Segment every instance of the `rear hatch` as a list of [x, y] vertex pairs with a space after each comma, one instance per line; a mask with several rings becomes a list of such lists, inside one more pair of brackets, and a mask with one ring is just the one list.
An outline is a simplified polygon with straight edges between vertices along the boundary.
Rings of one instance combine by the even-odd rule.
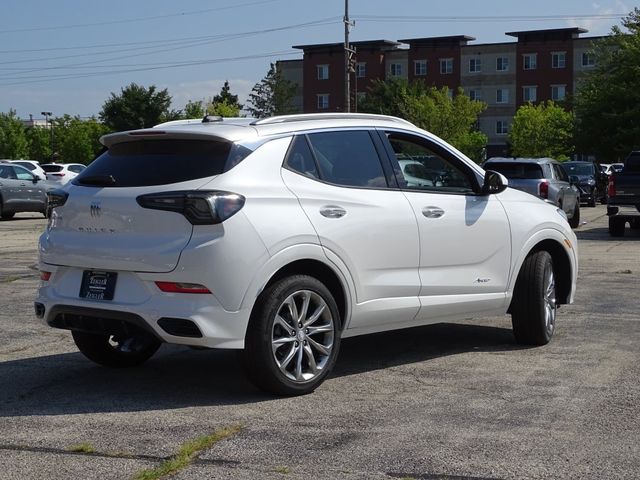
[[198, 190], [216, 176], [231, 168], [229, 157], [237, 161], [239, 155], [246, 155], [245, 149], [226, 140], [209, 137], [209, 139], [177, 138], [144, 138], [114, 144], [75, 179], [66, 190], [68, 195], [62, 206], [54, 208], [47, 231], [41, 236], [40, 249], [41, 260], [45, 263], [90, 269], [152, 272], [170, 272], [177, 266], [181, 253], [191, 238], [193, 226], [182, 213], [144, 208], [137, 201], [138, 196], [155, 193]]

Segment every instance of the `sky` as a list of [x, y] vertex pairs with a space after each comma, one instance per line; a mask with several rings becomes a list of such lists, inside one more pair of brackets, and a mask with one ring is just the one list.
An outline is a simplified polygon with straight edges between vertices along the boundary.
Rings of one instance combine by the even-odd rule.
[[[167, 88], [173, 100], [172, 108], [181, 109], [190, 100], [203, 100], [218, 94], [225, 80], [229, 81], [232, 92], [244, 103], [251, 90], [268, 72], [270, 63], [278, 60], [302, 58], [302, 51], [290, 48], [294, 45], [340, 42], [344, 41], [345, 0], [135, 0], [63, 0], [1, 0], [0, 33], [0, 112], [16, 111], [20, 118], [43, 118], [40, 112], [49, 111], [55, 116], [66, 114], [88, 117], [98, 114], [105, 100], [132, 82], [148, 87]], [[606, 35], [636, 5], [629, 0], [484, 0], [349, 0], [349, 16], [355, 23], [350, 35], [351, 41], [458, 35], [468, 35], [476, 38], [475, 44], [514, 41], [504, 32], [550, 28], [581, 27], [590, 31], [582, 36]]]

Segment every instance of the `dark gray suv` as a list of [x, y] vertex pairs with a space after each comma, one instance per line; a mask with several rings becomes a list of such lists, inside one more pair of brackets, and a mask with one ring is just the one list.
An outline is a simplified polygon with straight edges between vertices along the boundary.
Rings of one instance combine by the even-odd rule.
[[508, 178], [510, 187], [518, 189], [539, 197], [558, 206], [566, 213], [571, 228], [578, 228], [580, 221], [580, 197], [579, 190], [571, 183], [567, 174], [559, 162], [550, 158], [490, 158], [483, 166], [485, 170], [497, 171]]
[[11, 219], [16, 213], [23, 212], [39, 212], [46, 216], [47, 208], [47, 201], [46, 188], [45, 184], [24, 167], [10, 163], [0, 163], [0, 217], [3, 219]]

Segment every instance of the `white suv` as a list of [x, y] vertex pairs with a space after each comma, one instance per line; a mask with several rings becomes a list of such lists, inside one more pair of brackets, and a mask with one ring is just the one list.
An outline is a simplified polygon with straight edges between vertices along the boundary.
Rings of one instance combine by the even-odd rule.
[[[503, 175], [485, 171], [442, 140], [399, 118], [363, 114], [313, 114], [269, 118], [170, 122], [150, 129], [112, 134], [101, 138], [107, 150], [64, 189], [49, 193], [53, 212], [39, 245], [42, 282], [35, 305], [36, 314], [52, 327], [70, 329], [80, 351], [92, 361], [114, 367], [137, 365], [150, 358], [162, 342], [201, 347], [243, 349], [249, 376], [258, 386], [280, 395], [310, 393], [326, 378], [336, 361], [341, 338], [465, 318], [510, 313], [517, 343], [545, 345], [554, 333], [557, 305], [573, 302], [577, 271], [577, 242], [563, 212], [534, 196], [508, 188]], [[398, 158], [425, 165], [411, 170], [411, 184], [403, 175]]]

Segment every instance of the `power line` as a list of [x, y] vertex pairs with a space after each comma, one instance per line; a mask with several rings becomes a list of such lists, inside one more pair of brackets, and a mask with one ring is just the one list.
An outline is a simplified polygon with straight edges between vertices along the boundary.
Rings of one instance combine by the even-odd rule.
[[138, 17], [127, 19], [107, 21], [92, 23], [63, 25], [42, 27], [35, 27], [7, 30], [0, 30], [0, 34], [13, 33], [17, 33], [66, 29], [91, 27], [148, 21], [168, 18], [188, 16], [234, 9], [250, 6], [277, 2], [281, 0], [260, 0], [241, 4], [222, 7], [199, 10], [195, 11], [179, 12], [171, 14], [159, 15], [144, 17]]
[[126, 69], [103, 72], [96, 72], [76, 74], [64, 74], [44, 76], [40, 76], [35, 80], [31, 80], [15, 82], [11, 78], [9, 83], [0, 83], [0, 86], [9, 86], [48, 82], [59, 80], [76, 79], [98, 76], [147, 71], [194, 66], [240, 61], [273, 57], [279, 57], [299, 54], [299, 51], [279, 51], [243, 56], [181, 62], [171, 64], [148, 67]]
[[591, 20], [598, 19], [602, 20], [613, 19], [619, 19], [628, 15], [627, 13], [620, 14], [585, 14], [563, 15], [529, 15], [507, 16], [418, 16], [414, 15], [410, 16], [366, 15], [353, 15], [360, 22], [420, 22], [430, 23], [453, 22], [502, 22], [525, 21], [555, 21], [578, 20]]

